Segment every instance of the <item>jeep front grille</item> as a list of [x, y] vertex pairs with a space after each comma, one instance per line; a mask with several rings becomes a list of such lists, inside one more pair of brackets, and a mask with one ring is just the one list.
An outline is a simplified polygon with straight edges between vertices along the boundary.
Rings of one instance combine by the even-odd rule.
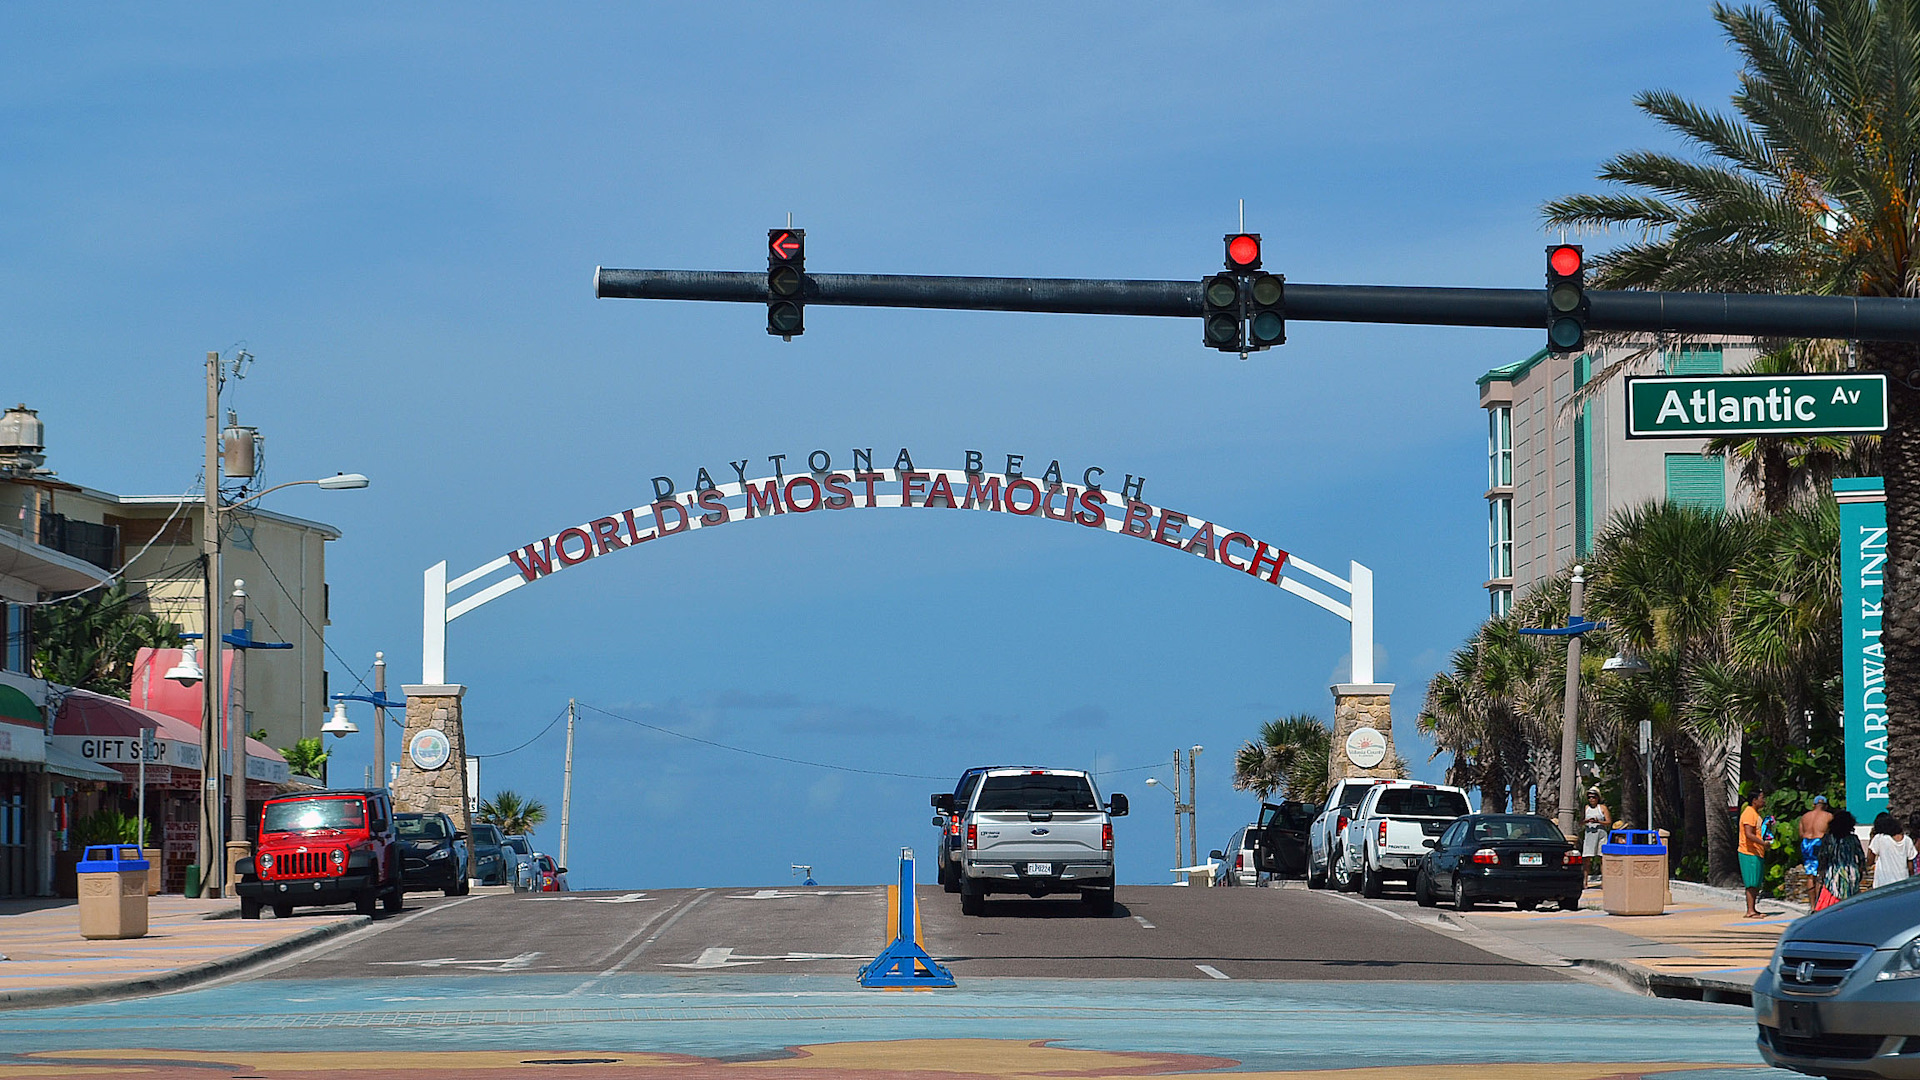
[[285, 877], [318, 876], [329, 874], [331, 870], [326, 852], [305, 851], [276, 856], [274, 868], [278, 876]]

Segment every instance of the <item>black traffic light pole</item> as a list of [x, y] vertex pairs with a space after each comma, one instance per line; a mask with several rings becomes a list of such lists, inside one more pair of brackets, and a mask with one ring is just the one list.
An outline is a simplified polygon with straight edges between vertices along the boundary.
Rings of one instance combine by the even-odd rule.
[[[1666, 331], [1740, 336], [1920, 341], [1920, 299], [1587, 290], [1589, 330]], [[1202, 316], [1201, 281], [1003, 278], [903, 275], [807, 273], [802, 297], [805, 304], [1179, 317]], [[1299, 284], [1285, 284], [1285, 316], [1290, 321], [1357, 322], [1545, 329], [1549, 313], [1545, 290]], [[764, 303], [769, 299], [766, 273], [599, 268], [595, 278], [597, 297], [608, 298]]]

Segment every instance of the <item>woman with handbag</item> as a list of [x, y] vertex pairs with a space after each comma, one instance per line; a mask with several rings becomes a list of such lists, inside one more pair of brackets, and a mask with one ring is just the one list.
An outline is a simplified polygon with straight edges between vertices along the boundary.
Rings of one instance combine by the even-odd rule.
[[1848, 810], [1839, 810], [1834, 813], [1827, 837], [1821, 843], [1818, 862], [1818, 889], [1811, 909], [1818, 911], [1858, 894], [1866, 861], [1865, 853], [1855, 832], [1857, 822]]

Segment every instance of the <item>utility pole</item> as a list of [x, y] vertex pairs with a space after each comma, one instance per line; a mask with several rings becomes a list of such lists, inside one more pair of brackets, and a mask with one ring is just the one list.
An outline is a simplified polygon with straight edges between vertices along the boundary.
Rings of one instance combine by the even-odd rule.
[[219, 525], [221, 461], [218, 416], [220, 389], [220, 353], [209, 351], [206, 357], [206, 393], [204, 499], [202, 541], [203, 630], [202, 641], [206, 668], [203, 686], [201, 746], [202, 752], [202, 780], [198, 848], [202, 896], [219, 897], [213, 868], [221, 848], [220, 790], [217, 727], [217, 708], [222, 678], [219, 602], [216, 590], [219, 577]]
[[568, 859], [571, 795], [573, 783], [573, 769], [575, 722], [575, 699], [569, 698], [566, 747], [565, 755], [560, 842], [559, 847], [559, 866], [569, 866]]
[[1199, 850], [1197, 838], [1197, 819], [1196, 800], [1197, 796], [1196, 759], [1202, 748], [1199, 744], [1190, 748], [1187, 759], [1188, 771], [1187, 809], [1189, 833], [1189, 847], [1193, 860], [1192, 865], [1199, 865]]
[[[1577, 776], [1577, 728], [1580, 663], [1582, 634], [1568, 634], [1567, 663], [1563, 717], [1557, 822], [1563, 835], [1578, 842], [1575, 826], [1575, 796]], [[1584, 580], [1584, 566], [1576, 565], [1572, 571], [1569, 613], [1569, 627], [1582, 623]]]
[[[228, 695], [226, 737], [228, 755], [228, 784], [229, 818], [221, 881], [226, 882], [232, 877], [230, 870], [238, 860], [250, 853], [247, 839], [245, 785], [246, 780], [245, 767], [246, 725], [244, 669], [247, 649], [235, 648], [233, 652], [232, 671]], [[236, 640], [250, 641], [246, 623], [246, 597], [243, 580], [235, 579], [233, 595], [233, 629]]]
[[1185, 806], [1181, 798], [1181, 752], [1177, 747], [1173, 755], [1174, 834], [1176, 849], [1175, 868], [1187, 865], [1183, 852], [1182, 818]]
[[[376, 704], [376, 720], [373, 743], [377, 786], [383, 791], [389, 790], [387, 761], [385, 750], [385, 734], [386, 712], [384, 706]], [[385, 701], [386, 677], [386, 665], [383, 652], [377, 650], [374, 668], [374, 685], [375, 697]]]

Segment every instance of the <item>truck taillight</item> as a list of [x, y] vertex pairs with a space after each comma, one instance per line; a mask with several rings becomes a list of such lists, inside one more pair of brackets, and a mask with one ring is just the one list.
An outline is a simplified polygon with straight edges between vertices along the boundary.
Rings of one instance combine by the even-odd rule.
[[1377, 843], [1380, 848], [1384, 850], [1387, 846], [1388, 822], [1383, 820], [1378, 823], [1377, 838]]
[[957, 836], [959, 833], [959, 822], [957, 818], [950, 818], [948, 822], [947, 834]]
[[1245, 861], [1243, 852], [1236, 854], [1234, 869], [1237, 871], [1243, 870]]
[[1340, 832], [1344, 833], [1347, 829], [1349, 825], [1349, 818], [1343, 814], [1337, 817], [1336, 832]]
[[966, 845], [969, 850], [973, 850], [977, 849], [978, 834], [976, 823], [969, 822], [967, 826], [967, 838]]
[[1475, 852], [1472, 858], [1472, 863], [1483, 865], [1498, 865], [1500, 861], [1498, 851], [1484, 848]]
[[1112, 851], [1114, 846], [1112, 825], [1109, 821], [1108, 823], [1103, 824], [1103, 850]]

